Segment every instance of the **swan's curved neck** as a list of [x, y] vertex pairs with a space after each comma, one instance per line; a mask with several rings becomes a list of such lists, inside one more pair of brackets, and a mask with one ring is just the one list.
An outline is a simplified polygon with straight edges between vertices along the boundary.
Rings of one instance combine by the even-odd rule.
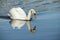
[[31, 14], [31, 10], [30, 9], [27, 16], [27, 20], [30, 20], [31, 16], [32, 12]]
[[35, 19], [36, 17], [36, 11], [34, 9], [30, 9], [28, 13], [27, 18], [26, 20], [30, 20], [31, 16], [31, 14], [35, 14], [34, 17]]

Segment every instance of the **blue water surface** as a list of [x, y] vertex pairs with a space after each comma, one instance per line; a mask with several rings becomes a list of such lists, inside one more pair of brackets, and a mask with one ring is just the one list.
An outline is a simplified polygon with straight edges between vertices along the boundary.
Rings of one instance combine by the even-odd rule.
[[[18, 28], [14, 29], [12, 28], [9, 22], [11, 20], [5, 19], [0, 19], [0, 40], [60, 40], [60, 0], [0, 0], [0, 16], [7, 16], [7, 14], [8, 14], [10, 9], [14, 7], [21, 7], [23, 9], [25, 9], [23, 10], [27, 13], [25, 14], [28, 14], [28, 11], [33, 8], [34, 9], [35, 9], [37, 13], [35, 14], [37, 14], [37, 18], [35, 20], [34, 17], [32, 21], [30, 21], [32, 29], [33, 28], [35, 24], [36, 26], [36, 32], [34, 33], [30, 32], [27, 27], [26, 22], [21, 29], [16, 29]], [[32, 16], [33, 18], [33, 15]]]

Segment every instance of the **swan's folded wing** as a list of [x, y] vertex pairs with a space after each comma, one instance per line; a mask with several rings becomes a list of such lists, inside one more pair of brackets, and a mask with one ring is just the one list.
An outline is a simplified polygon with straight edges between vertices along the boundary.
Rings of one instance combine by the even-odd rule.
[[22, 9], [19, 7], [15, 8], [13, 8], [9, 11], [11, 16], [9, 17], [12, 19], [26, 19], [26, 14], [23, 9]]
[[26, 19], [24, 18], [26, 18], [26, 14], [24, 10], [22, 8], [18, 7], [17, 9], [16, 7], [16, 11], [20, 14], [20, 18]]

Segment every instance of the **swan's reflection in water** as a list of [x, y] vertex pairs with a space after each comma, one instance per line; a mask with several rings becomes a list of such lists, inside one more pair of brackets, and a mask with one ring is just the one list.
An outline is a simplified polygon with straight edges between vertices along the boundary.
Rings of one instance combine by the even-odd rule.
[[21, 28], [25, 23], [26, 21], [15, 20], [11, 20], [10, 23], [13, 29], [18, 28], [16, 29], [21, 29]]
[[30, 22], [31, 21], [26, 21], [27, 26], [29, 31], [34, 32], [36, 31], [36, 24], [33, 29], [32, 26], [31, 28]]
[[31, 26], [30, 21], [26, 21], [16, 20], [11, 20], [10, 23], [13, 29], [18, 28], [16, 29], [21, 29], [24, 25], [26, 23], [29, 31], [31, 32], [35, 32], [36, 30], [36, 24], [33, 29]]

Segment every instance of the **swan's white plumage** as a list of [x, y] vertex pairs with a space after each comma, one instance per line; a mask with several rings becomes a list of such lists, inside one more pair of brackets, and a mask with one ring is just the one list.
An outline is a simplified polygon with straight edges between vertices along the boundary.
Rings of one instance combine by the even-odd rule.
[[18, 7], [14, 8], [12, 8], [9, 12], [11, 13], [9, 15], [11, 19], [17, 19], [26, 20], [30, 20], [31, 16], [32, 13], [36, 14], [36, 13], [34, 9], [30, 9], [28, 13], [28, 15], [26, 15], [26, 14], [22, 8]]
[[17, 8], [13, 8], [8, 12], [10, 12], [9, 16], [10, 14], [11, 19], [26, 19], [26, 14], [22, 8], [18, 7]]

